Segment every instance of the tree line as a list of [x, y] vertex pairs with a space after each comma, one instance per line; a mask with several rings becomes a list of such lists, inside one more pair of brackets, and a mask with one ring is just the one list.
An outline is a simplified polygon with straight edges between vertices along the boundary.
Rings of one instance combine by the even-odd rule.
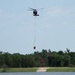
[[7, 52], [0, 52], [0, 67], [7, 66], [9, 68], [13, 68], [28, 67], [69, 67], [69, 66], [71, 67], [75, 67], [75, 52], [70, 52], [70, 49], [66, 49], [66, 51], [64, 52], [61, 50], [57, 52], [55, 51], [53, 51], [49, 50], [51, 49], [47, 50], [44, 49], [40, 52], [37, 51], [32, 54], [24, 54], [26, 55], [18, 53], [11, 54]]

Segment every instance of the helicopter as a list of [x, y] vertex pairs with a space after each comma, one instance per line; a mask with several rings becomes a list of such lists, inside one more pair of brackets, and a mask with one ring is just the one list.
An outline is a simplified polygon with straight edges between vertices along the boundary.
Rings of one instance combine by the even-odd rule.
[[[39, 16], [38, 11], [36, 10], [41, 10], [39, 9], [29, 8], [29, 11], [33, 11], [33, 16], [36, 16], [34, 17]], [[35, 26], [37, 25], [34, 25], [34, 39], [36, 39], [35, 36], [36, 36], [35, 33]], [[36, 46], [33, 46], [33, 49], [36, 49]], [[40, 8], [42, 9], [44, 8]], [[36, 21], [35, 20], [35, 22], [36, 22]], [[34, 41], [35, 43], [35, 40]]]
[[39, 16], [38, 11], [37, 13], [37, 9], [29, 8], [31, 12], [32, 10], [33, 12], [33, 16]]

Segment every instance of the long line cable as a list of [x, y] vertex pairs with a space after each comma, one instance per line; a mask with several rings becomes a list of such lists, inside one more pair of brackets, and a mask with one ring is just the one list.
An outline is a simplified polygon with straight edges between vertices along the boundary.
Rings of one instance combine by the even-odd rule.
[[36, 49], [36, 17], [35, 15], [34, 26], [34, 49]]

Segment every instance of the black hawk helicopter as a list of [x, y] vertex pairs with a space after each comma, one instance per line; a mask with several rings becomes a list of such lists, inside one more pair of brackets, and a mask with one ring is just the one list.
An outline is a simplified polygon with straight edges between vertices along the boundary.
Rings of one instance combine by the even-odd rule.
[[39, 16], [38, 11], [37, 13], [37, 9], [29, 8], [31, 12], [32, 10], [33, 12], [33, 16]]

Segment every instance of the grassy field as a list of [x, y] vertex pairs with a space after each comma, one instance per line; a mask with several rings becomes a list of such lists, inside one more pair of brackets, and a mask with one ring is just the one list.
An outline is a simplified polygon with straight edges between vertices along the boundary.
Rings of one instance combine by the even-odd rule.
[[[48, 67], [47, 71], [45, 72], [75, 72], [75, 67]], [[36, 72], [38, 68], [39, 67], [35, 68], [8, 68], [7, 67], [6, 72]], [[2, 70], [4, 69], [0, 68], [0, 72], [4, 71]]]
[[[5, 70], [7, 71], [5, 72], [36, 72], [37, 68], [9, 68]], [[4, 69], [0, 68], [0, 72], [2, 72], [2, 70]]]
[[75, 72], [75, 67], [49, 67], [47, 70], [47, 72]]

